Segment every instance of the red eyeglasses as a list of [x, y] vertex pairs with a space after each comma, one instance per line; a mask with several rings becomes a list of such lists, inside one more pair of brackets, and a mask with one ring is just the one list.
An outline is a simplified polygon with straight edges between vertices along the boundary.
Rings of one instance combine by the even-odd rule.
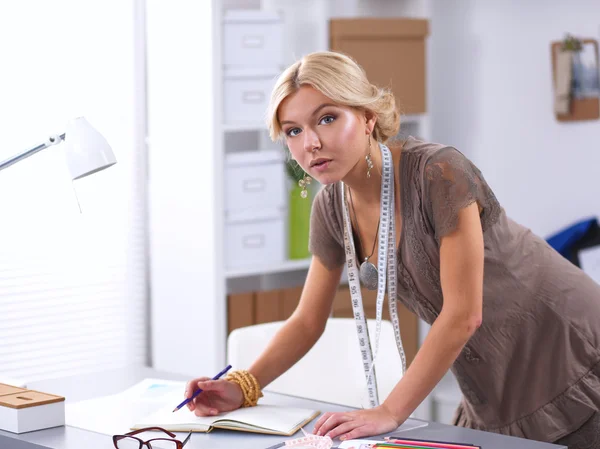
[[[150, 427], [141, 429], [122, 435], [114, 435], [113, 438], [114, 447], [118, 449], [141, 449], [145, 446], [149, 449], [182, 449], [189, 440], [192, 432], [189, 433], [183, 442], [179, 440], [175, 439], [176, 435], [166, 430], [159, 427]], [[146, 431], [161, 431], [168, 435], [171, 438], [156, 438], [145, 441], [133, 436]]]

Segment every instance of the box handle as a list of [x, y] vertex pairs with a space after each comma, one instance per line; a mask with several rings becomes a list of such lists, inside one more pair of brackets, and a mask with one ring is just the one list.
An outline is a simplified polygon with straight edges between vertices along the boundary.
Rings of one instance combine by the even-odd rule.
[[243, 94], [243, 101], [246, 103], [260, 103], [264, 102], [264, 98], [265, 98], [264, 92], [258, 91], [244, 91]]
[[264, 191], [265, 187], [265, 180], [261, 178], [256, 178], [254, 179], [250, 179], [244, 180], [243, 185], [243, 191], [246, 192], [257, 192]]
[[264, 240], [264, 235], [260, 234], [254, 234], [256, 235], [252, 235], [244, 236], [243, 241], [243, 246], [246, 248], [260, 248], [264, 247], [265, 239]]
[[245, 35], [247, 36], [243, 36], [242, 42], [242, 46], [246, 48], [258, 48], [263, 46], [264, 42], [263, 36], [259, 35]]

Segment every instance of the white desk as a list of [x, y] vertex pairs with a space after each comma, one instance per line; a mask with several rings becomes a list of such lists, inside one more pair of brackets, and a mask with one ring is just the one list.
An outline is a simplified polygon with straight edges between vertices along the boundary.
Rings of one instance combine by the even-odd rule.
[[[136, 368], [128, 370], [109, 371], [104, 373], [32, 383], [28, 387], [46, 392], [65, 396], [68, 401], [78, 401], [121, 392], [145, 378], [159, 378], [173, 380], [190, 380], [180, 376], [172, 375], [145, 368]], [[0, 449], [39, 449], [43, 448], [60, 449], [109, 449], [113, 447], [112, 437], [67, 426], [18, 435], [0, 431]], [[402, 432], [402, 436], [447, 441], [465, 442], [480, 445], [484, 449], [568, 449], [563, 446], [558, 446], [435, 423], [430, 423], [425, 427]], [[184, 449], [254, 449], [267, 448], [282, 442], [285, 438], [277, 436], [261, 435], [230, 431], [214, 431], [208, 434], [194, 433]], [[343, 411], [349, 408], [335, 405], [266, 392], [270, 400], [284, 405], [314, 408], [324, 411]], [[306, 429], [311, 430], [316, 420]]]

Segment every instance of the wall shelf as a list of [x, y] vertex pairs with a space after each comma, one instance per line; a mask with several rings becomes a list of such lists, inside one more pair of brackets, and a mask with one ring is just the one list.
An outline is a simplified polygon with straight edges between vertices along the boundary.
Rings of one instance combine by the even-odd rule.
[[402, 124], [408, 123], [412, 123], [419, 124], [419, 123], [427, 118], [427, 114], [411, 114], [407, 115], [401, 115], [400, 119]]
[[234, 132], [255, 131], [267, 131], [267, 127], [266, 124], [258, 122], [250, 122], [246, 123], [243, 122], [239, 123], [226, 123], [222, 125], [223, 132]]
[[253, 276], [295, 271], [306, 270], [310, 267], [311, 258], [306, 259], [292, 260], [288, 260], [278, 264], [258, 265], [227, 269], [226, 272], [226, 277], [229, 279]]

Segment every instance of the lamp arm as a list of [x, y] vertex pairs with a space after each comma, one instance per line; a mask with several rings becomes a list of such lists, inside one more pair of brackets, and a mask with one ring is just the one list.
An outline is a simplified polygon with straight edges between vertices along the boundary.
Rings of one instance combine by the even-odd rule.
[[12, 165], [37, 153], [42, 150], [54, 145], [61, 143], [65, 138], [65, 134], [50, 136], [47, 141], [31, 149], [24, 151], [9, 158], [1, 162], [0, 163], [0, 171]]

